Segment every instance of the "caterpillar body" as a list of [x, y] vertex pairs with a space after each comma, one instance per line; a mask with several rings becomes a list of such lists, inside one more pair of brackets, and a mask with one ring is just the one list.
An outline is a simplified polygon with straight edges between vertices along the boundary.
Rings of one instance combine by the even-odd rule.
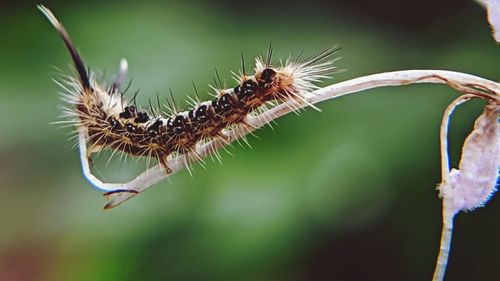
[[[160, 163], [166, 173], [170, 172], [169, 161], [172, 157], [183, 156], [187, 168], [191, 162], [203, 160], [197, 152], [197, 147], [211, 140], [225, 142], [226, 133], [231, 130], [246, 130], [251, 126], [247, 121], [248, 117], [255, 116], [271, 107], [284, 102], [291, 101], [290, 105], [295, 110], [302, 108], [304, 104], [313, 106], [306, 101], [317, 87], [317, 83], [330, 76], [334, 69], [332, 56], [339, 50], [334, 46], [305, 59], [299, 57], [294, 60], [290, 58], [276, 66], [272, 65], [272, 47], [270, 46], [266, 56], [256, 58], [253, 73], [246, 73], [243, 60], [241, 73], [233, 75], [237, 83], [234, 88], [224, 88], [217, 72], [214, 81], [214, 98], [208, 101], [201, 101], [197, 93], [195, 99], [191, 99], [192, 109], [179, 112], [173, 98], [164, 105], [167, 111], [161, 110], [159, 99], [157, 109], [152, 106], [147, 110], [137, 105], [134, 96], [131, 102], [127, 102], [120, 88], [127, 73], [127, 64], [124, 59], [120, 64], [120, 71], [115, 82], [109, 86], [99, 85], [93, 75], [87, 68], [65, 29], [50, 11], [43, 6], [39, 6], [40, 11], [44, 14], [62, 38], [71, 56], [77, 72], [77, 77], [70, 76], [65, 83], [59, 83], [66, 92], [63, 98], [67, 104], [64, 111], [69, 120], [63, 121], [77, 128], [84, 128], [87, 132], [86, 141], [88, 158], [92, 154], [107, 149], [128, 155], [152, 159]], [[216, 149], [212, 153], [219, 159]]]

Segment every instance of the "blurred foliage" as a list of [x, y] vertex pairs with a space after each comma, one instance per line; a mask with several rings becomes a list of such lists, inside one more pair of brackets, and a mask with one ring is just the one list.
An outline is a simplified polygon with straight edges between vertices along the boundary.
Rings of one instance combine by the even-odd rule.
[[[220, 164], [209, 161], [206, 170], [196, 165], [193, 178], [183, 171], [115, 210], [103, 212], [103, 199], [81, 177], [77, 152], [66, 138], [69, 131], [49, 124], [59, 115], [58, 87], [49, 80], [71, 70], [70, 59], [57, 35], [31, 3], [5, 2], [0, 9], [0, 207], [0, 280], [410, 280], [430, 280], [438, 249], [441, 215], [435, 185], [440, 181], [438, 132], [442, 111], [457, 93], [444, 86], [421, 85], [373, 90], [321, 104], [321, 114], [310, 109], [298, 116], [292, 114], [279, 119], [276, 126], [257, 131], [258, 139], [251, 137], [252, 148], [234, 146]], [[228, 1], [174, 2], [49, 2], [45, 4], [62, 20], [89, 66], [106, 80], [112, 77], [122, 56], [129, 60], [132, 89], [140, 89], [139, 101], [144, 104], [155, 95], [166, 96], [170, 87], [180, 102], [192, 93], [191, 80], [197, 83], [200, 92], [207, 92], [216, 67], [231, 86], [230, 70], [238, 70], [241, 51], [248, 60], [264, 52], [270, 40], [274, 43], [276, 60], [287, 57], [291, 52], [309, 54], [336, 43], [343, 47], [338, 67], [344, 71], [327, 84], [367, 74], [400, 69], [432, 68], [457, 70], [499, 80], [499, 49], [492, 41], [482, 9], [471, 1], [444, 1], [438, 5], [431, 1], [377, 1], [378, 7], [366, 2], [370, 10], [344, 1], [313, 1], [306, 2], [260, 2], [240, 4]], [[494, 197], [488, 206], [473, 213], [458, 216], [447, 280], [500, 280], [499, 199]], [[452, 162], [458, 163], [460, 148], [483, 104], [475, 101], [458, 110], [451, 127]], [[127, 180], [145, 167], [132, 161], [107, 167], [105, 157], [98, 160], [98, 174], [109, 180]], [[402, 2], [421, 3], [414, 12]]]

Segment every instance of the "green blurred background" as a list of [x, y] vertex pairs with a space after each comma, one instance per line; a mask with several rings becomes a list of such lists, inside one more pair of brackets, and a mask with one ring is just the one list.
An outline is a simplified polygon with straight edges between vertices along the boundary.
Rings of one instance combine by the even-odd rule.
[[[59, 116], [58, 87], [50, 80], [60, 74], [53, 65], [71, 74], [70, 59], [59, 37], [35, 7], [35, 2], [0, 2], [0, 280], [396, 280], [430, 280], [437, 255], [441, 224], [440, 202], [435, 187], [440, 180], [439, 145], [438, 133], [442, 112], [457, 93], [442, 85], [420, 85], [377, 89], [320, 104], [322, 114], [309, 109], [300, 116], [291, 114], [280, 119], [274, 130], [266, 128], [256, 132], [260, 139], [249, 138], [253, 148], [234, 146], [220, 164], [209, 161], [206, 170], [196, 165], [193, 178], [185, 170], [114, 210], [102, 211], [105, 200], [82, 178], [77, 151], [67, 139], [68, 130], [49, 124]], [[172, 88], [179, 102], [192, 93], [191, 82], [196, 82], [201, 92], [207, 92], [216, 68], [231, 85], [230, 70], [238, 70], [241, 51], [248, 60], [264, 52], [270, 40], [274, 43], [276, 60], [301, 51], [308, 55], [336, 43], [343, 47], [338, 67], [345, 70], [323, 85], [372, 73], [404, 69], [430, 68], [458, 70], [496, 80], [500, 79], [499, 48], [492, 40], [484, 11], [472, 1], [388, 1], [238, 1], [158, 2], [45, 1], [47, 5], [65, 25], [90, 68], [110, 80], [121, 57], [128, 58], [133, 90], [140, 89], [139, 101], [144, 104], [151, 98], [168, 95], [168, 88]], [[457, 217], [447, 280], [500, 280], [500, 201], [497, 195], [486, 207]], [[472, 102], [458, 109], [451, 126], [452, 163], [458, 163], [461, 144], [481, 110], [482, 102]], [[128, 180], [144, 168], [142, 164], [106, 165], [106, 158], [98, 160], [97, 174], [108, 180]]]

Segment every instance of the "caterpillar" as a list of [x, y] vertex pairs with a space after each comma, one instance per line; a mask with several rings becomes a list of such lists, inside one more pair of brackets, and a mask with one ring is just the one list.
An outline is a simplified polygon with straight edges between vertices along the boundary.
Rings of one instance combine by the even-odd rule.
[[[87, 153], [86, 157], [90, 159], [91, 155], [106, 150], [155, 161], [160, 164], [166, 174], [170, 173], [169, 160], [180, 155], [188, 168], [191, 163], [203, 160], [196, 148], [211, 140], [226, 142], [227, 133], [235, 130], [250, 131], [252, 125], [247, 120], [277, 105], [288, 101], [294, 111], [298, 111], [305, 104], [317, 109], [307, 101], [322, 80], [329, 78], [335, 68], [332, 57], [339, 49], [335, 45], [305, 59], [300, 55], [295, 59], [290, 58], [276, 66], [272, 62], [273, 49], [270, 43], [266, 56], [256, 57], [253, 73], [247, 73], [242, 55], [242, 70], [238, 74], [232, 73], [236, 84], [233, 88], [224, 88], [218, 73], [211, 88], [214, 90], [213, 99], [202, 102], [195, 87], [196, 98], [191, 98], [191, 110], [179, 111], [173, 97], [162, 106], [157, 95], [157, 106], [149, 105], [148, 109], [137, 105], [136, 101], [137, 91], [131, 100], [127, 101], [121, 88], [126, 76], [128, 65], [125, 59], [120, 62], [120, 70], [115, 81], [110, 86], [97, 82], [95, 76], [85, 65], [82, 58], [64, 27], [48, 8], [40, 5], [39, 9], [60, 35], [71, 56], [77, 75], [68, 77], [65, 82], [56, 82], [64, 89], [63, 98], [66, 104], [63, 111], [66, 118], [61, 122], [86, 133], [85, 144]], [[218, 150], [214, 149], [210, 153], [220, 160]]]

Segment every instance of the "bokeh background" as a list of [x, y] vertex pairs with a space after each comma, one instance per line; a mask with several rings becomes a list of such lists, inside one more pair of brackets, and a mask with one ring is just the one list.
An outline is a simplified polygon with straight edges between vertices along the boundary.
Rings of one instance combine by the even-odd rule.
[[[431, 280], [440, 239], [441, 206], [435, 188], [440, 179], [438, 131], [443, 109], [458, 94], [444, 85], [417, 85], [373, 90], [320, 104], [321, 114], [310, 109], [299, 116], [291, 114], [280, 119], [274, 130], [265, 127], [249, 140], [254, 148], [234, 146], [220, 164], [208, 161], [206, 170], [196, 165], [193, 178], [184, 171], [113, 210], [103, 212], [104, 198], [87, 184], [80, 172], [78, 153], [66, 136], [70, 131], [50, 124], [59, 115], [58, 87], [50, 80], [61, 73], [52, 66], [71, 73], [70, 58], [57, 34], [35, 7], [35, 2], [1, 1], [0, 16], [0, 280], [307, 280]], [[166, 96], [171, 87], [179, 102], [192, 93], [191, 82], [195, 82], [201, 92], [207, 92], [216, 67], [231, 86], [230, 70], [238, 70], [241, 51], [249, 61], [264, 52], [270, 40], [275, 47], [275, 59], [285, 58], [292, 52], [310, 54], [336, 43], [343, 47], [338, 67], [345, 70], [323, 85], [367, 74], [393, 70], [427, 68], [458, 70], [496, 80], [500, 79], [500, 51], [491, 37], [484, 10], [473, 1], [445, 0], [400, 1], [392, 0], [368, 1], [216, 1], [76, 1], [44, 1], [65, 25], [89, 66], [106, 80], [111, 78], [121, 57], [129, 59], [132, 90], [140, 89], [139, 101], [145, 105], [149, 97]], [[500, 201], [497, 195], [486, 207], [457, 217], [447, 280], [500, 280]], [[458, 110], [451, 125], [451, 149], [453, 165], [458, 163], [461, 144], [481, 111], [482, 101], [468, 103]], [[106, 157], [97, 160], [97, 174], [107, 180], [128, 180], [144, 168], [143, 163], [106, 164]]]

